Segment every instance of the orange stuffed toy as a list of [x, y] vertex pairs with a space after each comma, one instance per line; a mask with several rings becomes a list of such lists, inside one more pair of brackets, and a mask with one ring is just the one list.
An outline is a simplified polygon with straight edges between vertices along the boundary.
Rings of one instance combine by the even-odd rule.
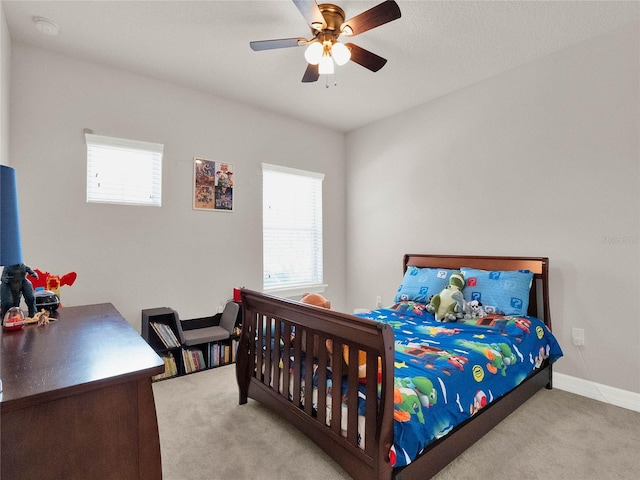
[[[359, 350], [358, 354], [358, 358], [359, 364], [358, 371], [359, 383], [366, 383], [366, 352]], [[378, 357], [377, 382], [380, 383], [382, 379], [382, 372], [381, 359], [382, 358]], [[347, 366], [349, 362], [349, 348], [346, 344], [343, 347], [343, 356]], [[326, 341], [329, 342], [329, 340]]]
[[331, 308], [331, 303], [321, 295], [313, 293], [306, 293], [302, 295], [301, 303], [309, 304], [329, 309]]

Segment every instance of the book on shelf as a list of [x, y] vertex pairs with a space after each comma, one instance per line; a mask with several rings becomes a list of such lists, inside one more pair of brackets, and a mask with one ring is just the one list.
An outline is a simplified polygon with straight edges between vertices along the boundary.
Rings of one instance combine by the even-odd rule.
[[166, 324], [157, 322], [149, 322], [149, 323], [166, 348], [176, 348], [181, 345], [170, 326]]
[[204, 356], [202, 351], [199, 349], [195, 349], [197, 350], [192, 351], [192, 353], [196, 367], [196, 371], [198, 371], [206, 368], [206, 364], [204, 360]]
[[209, 366], [210, 368], [214, 367], [219, 366], [219, 344], [217, 343], [211, 343], [209, 346], [210, 350], [209, 359]]
[[163, 359], [165, 370], [163, 373], [153, 376], [152, 379], [154, 381], [160, 380], [172, 377], [178, 374], [177, 368], [174, 356], [170, 352], [167, 354], [161, 355], [162, 360]]
[[185, 373], [190, 373], [194, 371], [194, 367], [192, 358], [188, 349], [183, 349], [182, 352], [183, 357], [183, 361]]
[[210, 350], [209, 353], [209, 368], [221, 366], [228, 364], [235, 360], [235, 356], [232, 350], [232, 346], [228, 344], [216, 342], [209, 345]]
[[234, 339], [232, 340], [231, 355], [231, 360], [234, 364], [236, 361], [236, 355], [239, 342], [239, 340], [238, 339]]
[[195, 348], [191, 349], [183, 348], [182, 351], [183, 360], [185, 373], [190, 373], [202, 370], [207, 367], [202, 350]]
[[230, 346], [228, 345], [224, 345], [224, 359], [223, 357], [224, 363], [225, 365], [229, 363], [230, 363]]
[[183, 359], [184, 373], [190, 373], [192, 368], [190, 364], [189, 357], [186, 349], [182, 349], [181, 352]]

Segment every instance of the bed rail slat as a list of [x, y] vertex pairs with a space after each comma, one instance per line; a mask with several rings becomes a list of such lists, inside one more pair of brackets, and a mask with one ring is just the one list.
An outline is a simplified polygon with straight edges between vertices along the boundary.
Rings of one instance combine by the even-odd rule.
[[378, 374], [378, 357], [373, 351], [366, 351], [366, 376], [365, 391], [366, 395], [365, 408], [365, 449], [368, 455], [374, 456], [375, 450], [375, 442], [371, 440], [376, 438], [377, 423], [381, 420], [377, 414], [377, 396]]
[[282, 332], [283, 331], [285, 322], [277, 318], [275, 319], [273, 347], [274, 352], [272, 356], [272, 383], [274, 387], [278, 389], [279, 392], [282, 392], [282, 388], [281, 383], [282, 379], [281, 370], [281, 360], [284, 354], [281, 346]]
[[357, 445], [358, 432], [358, 413], [359, 387], [358, 382], [359, 378], [359, 350], [352, 346], [349, 350], [348, 375], [348, 390], [349, 394], [347, 400], [347, 438], [349, 442], [354, 445]]
[[[321, 367], [318, 371], [318, 382], [317, 417], [319, 422], [326, 425], [327, 419], [327, 413], [326, 409], [327, 403], [327, 369]], [[328, 365], [328, 353], [326, 347], [326, 338], [319, 334], [318, 341], [319, 348], [318, 357], [318, 365]]]
[[304, 410], [307, 415], [313, 415], [313, 376], [314, 374], [313, 369], [314, 343], [315, 335], [310, 330], [304, 330], [305, 334], [302, 338], [306, 339], [305, 352], [305, 373], [304, 377], [305, 381], [304, 396]]
[[290, 357], [291, 341], [291, 324], [288, 322], [284, 322], [283, 344], [284, 342], [282, 358], [283, 363], [282, 374], [282, 387], [280, 391], [285, 398], [290, 398], [290, 375], [291, 361]]
[[275, 328], [275, 320], [273, 317], [269, 317], [265, 324], [265, 338], [266, 352], [264, 356], [264, 383], [267, 385], [271, 385], [272, 363], [275, 353], [273, 350], [272, 335]]
[[260, 353], [262, 353], [262, 346], [264, 342], [264, 334], [266, 327], [266, 319], [264, 315], [260, 315], [256, 326], [257, 334], [257, 343], [255, 349], [255, 367], [256, 375], [262, 376], [263, 368], [263, 364], [264, 356]]
[[341, 434], [342, 411], [341, 406], [342, 399], [341, 390], [341, 385], [340, 380], [343, 375], [343, 365], [342, 356], [343, 346], [339, 339], [333, 338], [333, 376], [331, 402], [332, 419], [331, 420], [331, 429], [334, 434], [339, 435]]
[[[293, 373], [293, 394], [292, 399], [297, 405], [301, 398], [301, 384], [302, 358], [301, 351], [302, 353], [301, 341], [295, 341], [294, 344]], [[296, 328], [296, 335], [299, 334], [299, 330]]]

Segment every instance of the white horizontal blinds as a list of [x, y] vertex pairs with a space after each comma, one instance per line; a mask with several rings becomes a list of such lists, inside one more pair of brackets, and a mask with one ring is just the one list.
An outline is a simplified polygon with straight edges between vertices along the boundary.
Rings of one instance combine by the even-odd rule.
[[323, 284], [322, 199], [322, 190], [323, 174], [265, 164], [263, 164], [263, 286], [264, 290]]
[[161, 206], [162, 162], [164, 145], [160, 144], [89, 134], [85, 134], [87, 146], [87, 202], [108, 203], [153, 206]]

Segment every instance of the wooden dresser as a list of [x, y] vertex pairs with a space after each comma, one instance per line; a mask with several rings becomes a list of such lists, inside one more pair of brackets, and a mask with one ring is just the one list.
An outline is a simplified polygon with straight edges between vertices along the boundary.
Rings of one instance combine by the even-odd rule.
[[111, 304], [92, 305], [60, 308], [56, 314], [59, 319], [46, 326], [28, 325], [21, 330], [1, 333], [1, 377], [4, 391], [0, 395], [0, 470], [2, 479], [83, 479], [162, 479], [159, 437], [151, 376], [162, 372], [164, 368], [162, 360]]

